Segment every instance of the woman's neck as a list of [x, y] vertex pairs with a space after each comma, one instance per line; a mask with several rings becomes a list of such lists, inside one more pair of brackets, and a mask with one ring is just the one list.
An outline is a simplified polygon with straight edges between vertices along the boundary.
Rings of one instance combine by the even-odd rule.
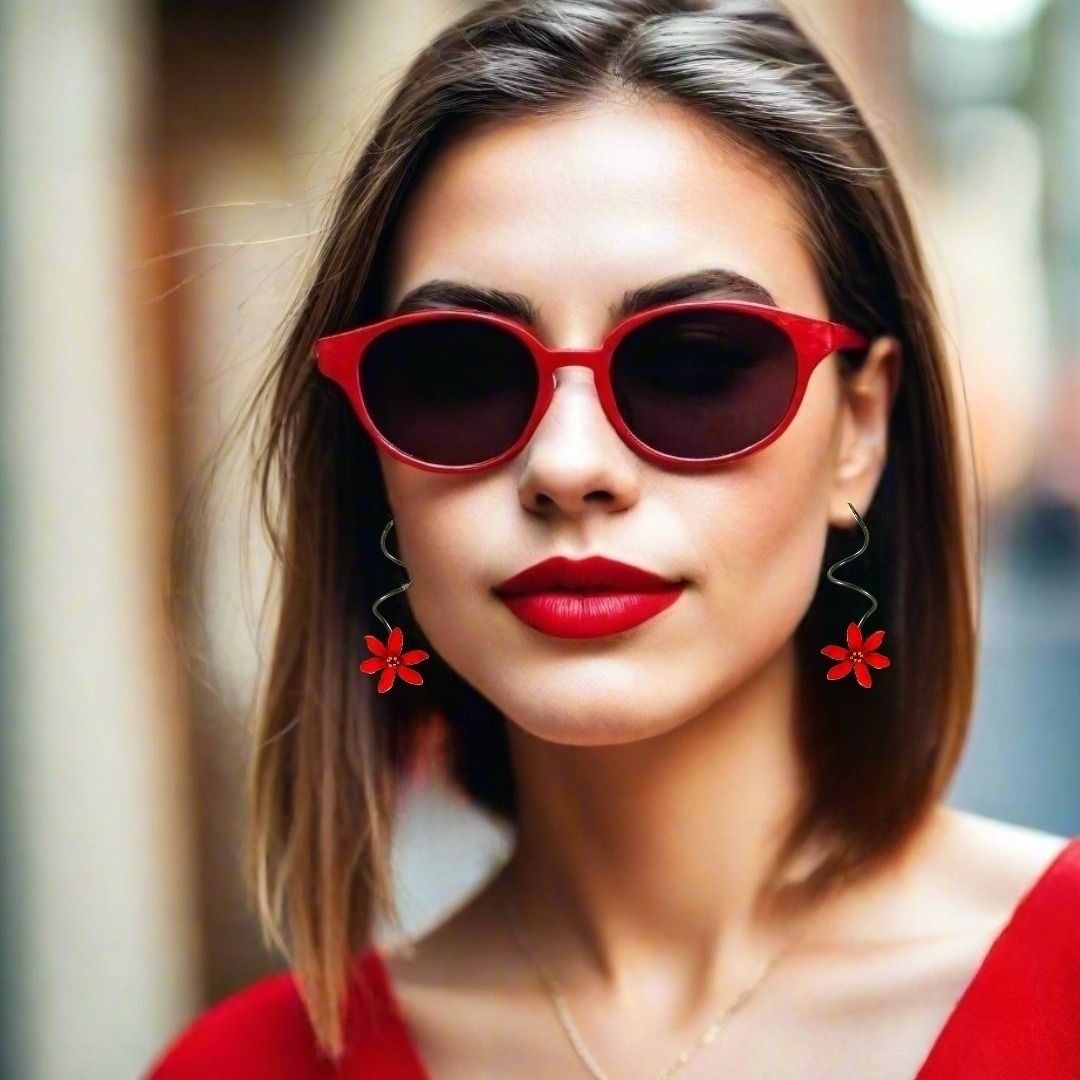
[[796, 695], [793, 651], [785, 648], [751, 680], [697, 717], [678, 721], [663, 735], [616, 745], [567, 745], [541, 740], [510, 724], [510, 739], [518, 790], [519, 822], [517, 845], [503, 875], [528, 930], [542, 945], [545, 956], [561, 973], [599, 975], [614, 986], [637, 978], [643, 968], [657, 963], [695, 973], [691, 981], [711, 979], [708, 966], [731, 951], [757, 947], [784, 928], [764, 926], [758, 903], [762, 885], [800, 795], [802, 782], [795, 744]]

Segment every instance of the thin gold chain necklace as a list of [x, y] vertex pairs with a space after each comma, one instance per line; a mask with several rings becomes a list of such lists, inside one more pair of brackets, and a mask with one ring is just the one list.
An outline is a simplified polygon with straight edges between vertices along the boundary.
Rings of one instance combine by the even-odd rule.
[[[517, 906], [510, 894], [511, 885], [507, 879], [502, 907], [516, 945], [535, 969], [549, 996], [562, 1026], [575, 1052], [595, 1080], [611, 1080], [588, 1049], [570, 1013], [566, 999], [557, 980], [541, 961], [517, 912]], [[798, 934], [772, 957], [752, 983], [737, 995], [734, 1001], [713, 1020], [692, 1046], [681, 1051], [669, 1065], [658, 1073], [655, 1080], [668, 1080], [685, 1067], [693, 1055], [713, 1041], [722, 1027], [758, 988], [780, 960], [794, 948], [806, 931]]]

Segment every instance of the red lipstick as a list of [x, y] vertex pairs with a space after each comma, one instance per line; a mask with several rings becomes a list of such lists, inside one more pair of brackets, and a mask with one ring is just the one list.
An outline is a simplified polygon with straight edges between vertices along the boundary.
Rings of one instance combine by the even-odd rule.
[[667, 579], [638, 567], [599, 555], [580, 560], [553, 557], [529, 567], [496, 586], [495, 592], [518, 618], [531, 627], [554, 636], [568, 638], [588, 638], [617, 633], [640, 624], [673, 604], [682, 592], [685, 581]]

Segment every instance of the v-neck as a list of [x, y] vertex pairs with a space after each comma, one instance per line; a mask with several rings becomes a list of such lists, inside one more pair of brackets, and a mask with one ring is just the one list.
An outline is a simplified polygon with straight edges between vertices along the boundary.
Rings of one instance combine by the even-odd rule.
[[[942, 1070], [938, 1075], [937, 1070], [951, 1041], [963, 1037], [963, 1026], [973, 1012], [977, 993], [1008, 961], [1013, 944], [1019, 942], [1033, 913], [1037, 898], [1043, 894], [1054, 877], [1074, 857], [1080, 871], [1080, 836], [1073, 836], [1063, 845], [1024, 892], [1005, 924], [995, 937], [947, 1016], [913, 1080], [944, 1080], [956, 1074]], [[372, 946], [369, 951], [373, 961], [372, 968], [380, 985], [376, 989], [388, 1005], [398, 1042], [409, 1058], [408, 1067], [415, 1075], [415, 1080], [433, 1080], [422, 1059], [397, 995], [386, 961], [378, 947]]]

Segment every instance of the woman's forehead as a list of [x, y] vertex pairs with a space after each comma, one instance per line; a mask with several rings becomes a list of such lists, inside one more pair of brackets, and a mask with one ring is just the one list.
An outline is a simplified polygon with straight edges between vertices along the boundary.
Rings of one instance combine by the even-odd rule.
[[556, 115], [490, 122], [460, 136], [436, 156], [407, 199], [391, 244], [387, 296], [390, 307], [426, 279], [445, 278], [513, 289], [531, 297], [538, 306], [549, 308], [570, 292], [608, 308], [612, 294], [660, 277], [718, 265], [761, 283], [782, 307], [814, 313], [823, 304], [813, 259], [802, 238], [804, 224], [777, 173], [715, 133], [704, 130], [701, 119], [679, 107], [649, 102], [636, 112], [620, 101]]

